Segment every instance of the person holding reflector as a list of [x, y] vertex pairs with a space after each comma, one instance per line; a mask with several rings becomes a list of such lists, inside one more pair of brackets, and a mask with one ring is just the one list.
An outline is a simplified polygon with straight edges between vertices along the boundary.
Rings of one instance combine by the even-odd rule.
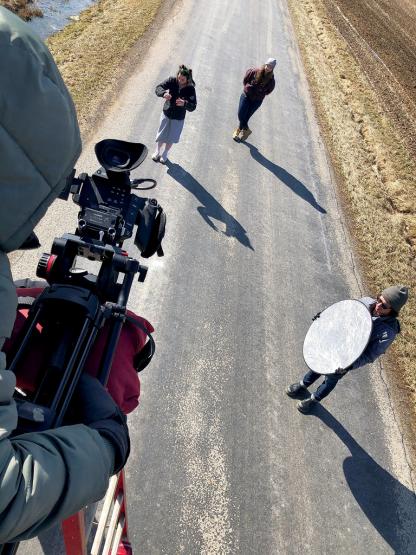
[[303, 352], [305, 362], [310, 369], [305, 375], [302, 380], [287, 387], [286, 394], [292, 398], [303, 398], [308, 392], [308, 388], [323, 375], [324, 380], [314, 393], [298, 402], [297, 409], [303, 413], [307, 413], [333, 390], [339, 381], [351, 370], [356, 369], [374, 361], [385, 352], [400, 331], [398, 316], [400, 310], [408, 300], [408, 288], [402, 285], [387, 287], [376, 299], [367, 296], [359, 300], [348, 300], [337, 302], [315, 316], [305, 338]]

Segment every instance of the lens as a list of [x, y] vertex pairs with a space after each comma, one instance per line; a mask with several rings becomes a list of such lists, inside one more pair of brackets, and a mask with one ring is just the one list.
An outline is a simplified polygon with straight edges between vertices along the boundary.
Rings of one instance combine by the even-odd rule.
[[107, 163], [112, 166], [120, 167], [120, 168], [128, 166], [130, 162], [130, 157], [128, 153], [118, 150], [113, 149], [109, 149], [105, 154], [105, 158]]

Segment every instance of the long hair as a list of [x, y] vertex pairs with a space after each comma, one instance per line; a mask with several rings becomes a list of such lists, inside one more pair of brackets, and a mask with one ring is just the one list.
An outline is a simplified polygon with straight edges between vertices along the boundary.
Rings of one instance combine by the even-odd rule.
[[272, 79], [273, 75], [273, 71], [269, 72], [265, 72], [265, 65], [262, 65], [260, 69], [256, 72], [255, 83], [261, 85], [265, 85]]
[[195, 86], [195, 83], [193, 79], [192, 70], [193, 69], [189, 68], [182, 64], [182, 65], [179, 66], [179, 70], [178, 71], [177, 76], [181, 75], [186, 77], [188, 82], [188, 84]]

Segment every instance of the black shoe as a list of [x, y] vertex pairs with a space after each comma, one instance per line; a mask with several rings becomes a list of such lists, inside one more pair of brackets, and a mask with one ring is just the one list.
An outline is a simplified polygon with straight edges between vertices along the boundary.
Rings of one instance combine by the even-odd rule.
[[311, 396], [311, 397], [308, 398], [298, 402], [297, 407], [298, 411], [299, 411], [304, 414], [308, 413], [315, 407], [318, 402]]
[[306, 393], [307, 392], [307, 388], [300, 383], [298, 382], [288, 386], [285, 391], [288, 396], [292, 398], [295, 398], [300, 397]]

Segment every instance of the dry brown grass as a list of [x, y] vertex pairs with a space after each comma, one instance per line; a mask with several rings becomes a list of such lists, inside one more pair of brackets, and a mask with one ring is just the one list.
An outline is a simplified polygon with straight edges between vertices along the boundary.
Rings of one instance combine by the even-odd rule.
[[15, 13], [24, 20], [27, 21], [35, 17], [42, 17], [43, 15], [42, 11], [38, 8], [32, 5], [34, 0], [0, 0], [0, 5], [4, 6], [14, 13]]
[[354, 58], [346, 43], [333, 26], [321, 0], [288, 0], [319, 120], [336, 173], [348, 220], [351, 234], [356, 244], [368, 291], [375, 294], [388, 285], [402, 283], [411, 287], [410, 300], [401, 315], [402, 333], [391, 349], [389, 358], [393, 372], [400, 377], [405, 388], [411, 391], [416, 406], [416, 282], [415, 276], [416, 232], [416, 203], [415, 186], [416, 164], [399, 132], [385, 114], [373, 89]]
[[52, 52], [75, 102], [81, 126], [85, 132], [92, 124], [100, 110], [100, 106], [106, 93], [114, 86], [120, 74], [120, 67], [131, 48], [145, 32], [153, 20], [163, 0], [102, 0], [80, 14], [79, 20], [73, 22], [60, 32], [48, 39], [47, 43]]

